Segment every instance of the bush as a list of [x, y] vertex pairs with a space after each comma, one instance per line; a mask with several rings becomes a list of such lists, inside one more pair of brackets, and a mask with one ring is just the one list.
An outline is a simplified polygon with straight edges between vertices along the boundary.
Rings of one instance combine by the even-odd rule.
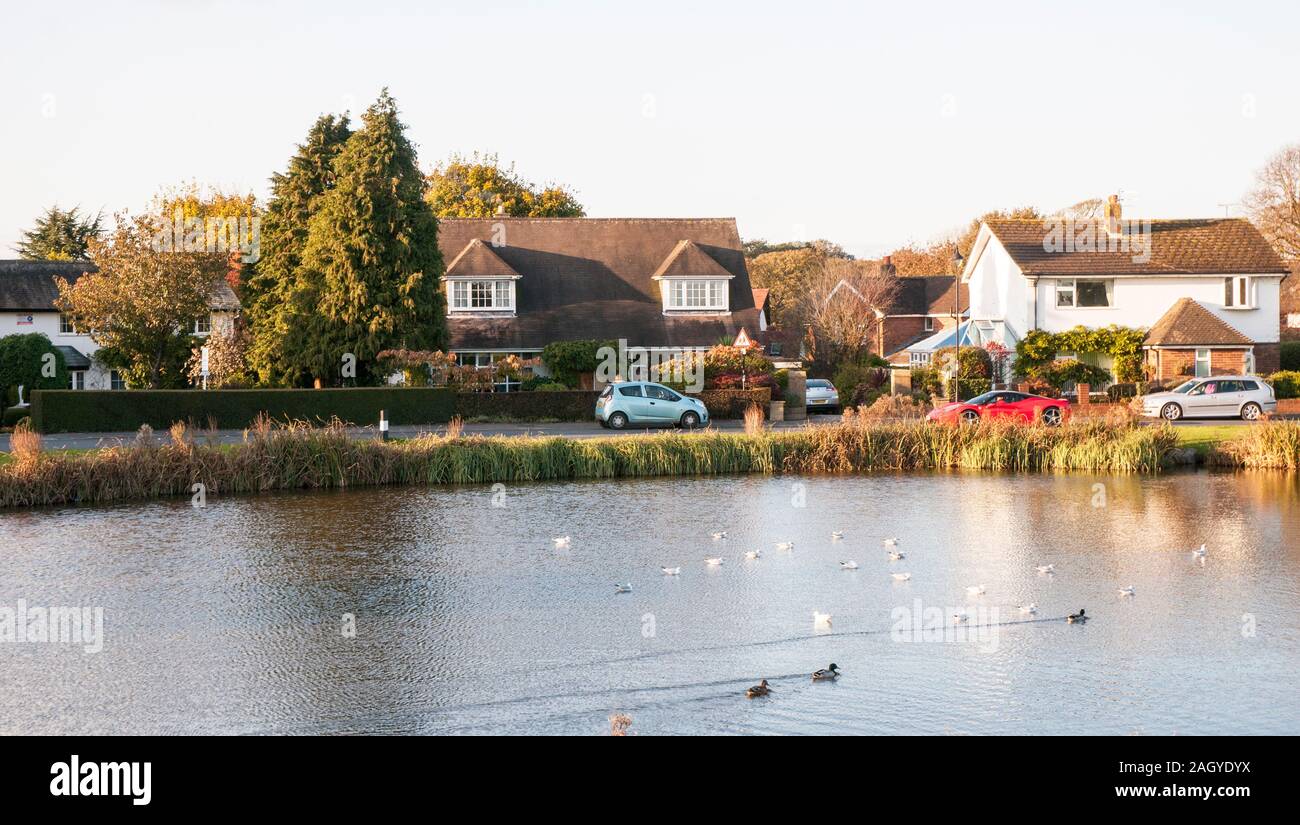
[[[962, 378], [957, 388], [960, 392], [960, 400], [968, 400], [976, 396], [990, 391], [993, 385], [990, 378]], [[951, 378], [946, 384], [947, 390], [946, 397], [950, 399], [954, 397], [954, 388]]]
[[529, 389], [538, 392], [557, 392], [568, 391], [568, 389], [564, 384], [556, 382], [537, 383]]
[[1117, 403], [1125, 399], [1136, 397], [1138, 394], [1138, 388], [1136, 383], [1115, 383], [1106, 389], [1108, 400], [1113, 403]]
[[575, 387], [579, 385], [581, 375], [595, 372], [599, 363], [598, 352], [602, 347], [610, 347], [617, 351], [618, 341], [586, 340], [553, 342], [544, 347], [541, 356], [542, 361], [555, 380], [569, 387]]
[[[7, 403], [11, 405], [17, 402], [17, 387], [24, 386], [24, 401], [30, 401], [32, 392], [39, 389], [63, 389], [69, 387], [70, 382], [63, 354], [52, 345], [48, 337], [40, 332], [0, 337], [0, 390], [4, 390], [0, 398], [13, 397]], [[53, 375], [46, 375], [48, 363], [53, 365]]]
[[1285, 341], [1280, 344], [1280, 371], [1287, 372], [1296, 371], [1300, 371], [1300, 341]]
[[1300, 397], [1300, 371], [1292, 370], [1283, 370], [1267, 376], [1266, 380], [1273, 387], [1276, 398], [1281, 399], [1287, 399]]
[[594, 420], [595, 403], [599, 393], [591, 391], [561, 389], [538, 392], [485, 393], [455, 393], [455, 414], [466, 420], [476, 419], [497, 420], [506, 419], [522, 421], [552, 420], [557, 421], [581, 421]]
[[1085, 383], [1093, 387], [1099, 388], [1109, 383], [1111, 379], [1110, 373], [1104, 369], [1073, 359], [1062, 359], [1031, 369], [1028, 374], [1032, 378], [1039, 378], [1058, 390], [1068, 383]]
[[13, 406], [5, 409], [3, 414], [2, 423], [4, 427], [13, 427], [20, 421], [25, 418], [29, 417], [31, 406], [25, 406], [21, 407]]
[[843, 397], [856, 398], [859, 387], [865, 387], [869, 390], [878, 390], [882, 386], [887, 384], [889, 379], [887, 369], [864, 364], [852, 363], [846, 363], [837, 370], [832, 379], [832, 383]]
[[[771, 390], [767, 388], [745, 389], [706, 389], [698, 393], [691, 393], [692, 397], [698, 398], [705, 406], [711, 418], [725, 419], [743, 417], [743, 411], [751, 402], [766, 406], [771, 399]], [[798, 404], [797, 399], [793, 403]]]
[[932, 397], [942, 394], [944, 385], [942, 377], [937, 369], [930, 367], [911, 369], [911, 384], [914, 391]]

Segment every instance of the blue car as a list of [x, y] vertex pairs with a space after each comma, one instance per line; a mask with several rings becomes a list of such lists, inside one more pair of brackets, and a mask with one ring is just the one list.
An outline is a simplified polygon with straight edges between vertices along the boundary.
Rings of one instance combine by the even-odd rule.
[[663, 385], [649, 382], [623, 382], [607, 386], [598, 398], [594, 416], [605, 427], [621, 431], [630, 425], [645, 426], [680, 426], [688, 429], [708, 424], [708, 411], [698, 399], [683, 395]]

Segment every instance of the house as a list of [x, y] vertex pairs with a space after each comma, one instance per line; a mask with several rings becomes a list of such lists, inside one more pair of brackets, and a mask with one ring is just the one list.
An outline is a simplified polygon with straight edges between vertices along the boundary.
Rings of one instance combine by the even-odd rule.
[[[99, 347], [85, 331], [76, 329], [71, 320], [53, 305], [59, 293], [54, 279], [61, 276], [72, 284], [85, 273], [95, 271], [94, 265], [83, 261], [52, 261], [0, 260], [0, 337], [16, 334], [44, 333], [63, 355], [69, 371], [71, 389], [123, 389], [126, 384], [116, 370], [109, 370], [93, 357]], [[239, 300], [225, 281], [219, 281], [214, 287], [210, 314], [194, 321], [193, 334], [206, 337], [213, 329], [232, 323], [240, 308]]]
[[[1169, 380], [1187, 374], [1204, 375], [1240, 372], [1268, 373], [1279, 369], [1279, 289], [1288, 271], [1264, 237], [1248, 220], [1233, 218], [1141, 221], [1121, 221], [1118, 198], [1111, 196], [1107, 217], [1101, 221], [1035, 220], [989, 220], [981, 226], [960, 278], [969, 286], [971, 340], [977, 346], [993, 340], [1011, 348], [1030, 331], [1061, 332], [1079, 326], [1099, 328], [1111, 325], [1149, 330], [1144, 343], [1144, 365], [1150, 379]], [[1075, 353], [1081, 359], [1109, 369], [1112, 360], [1106, 355]]]
[[735, 219], [684, 219], [498, 218], [440, 220], [438, 242], [444, 259], [449, 347], [461, 363], [486, 367], [496, 359], [512, 354], [533, 358], [550, 342], [577, 340], [625, 340], [628, 346], [650, 348], [709, 347], [746, 329], [752, 334], [766, 327], [766, 319], [751, 287]]
[[[898, 276], [898, 289], [890, 307], [880, 314], [875, 351], [892, 364], [900, 366], [923, 366], [929, 362], [929, 354], [939, 347], [934, 343], [943, 338], [945, 330], [951, 347], [951, 331], [966, 313], [969, 300], [967, 285], [959, 283], [954, 275]], [[887, 255], [882, 262], [882, 270], [888, 273], [893, 271], [892, 261]], [[959, 290], [959, 298], [954, 301], [954, 290]]]

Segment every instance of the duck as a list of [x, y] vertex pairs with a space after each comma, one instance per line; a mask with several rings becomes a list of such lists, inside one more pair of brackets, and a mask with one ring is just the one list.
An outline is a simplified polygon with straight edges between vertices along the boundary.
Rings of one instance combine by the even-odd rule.
[[723, 561], [722, 557], [714, 557], [710, 558], [706, 558], [705, 561], [708, 566], [718, 566], [722, 565]]
[[1054, 574], [1055, 572], [1054, 564], [1048, 564], [1036, 567], [1037, 572], [1041, 574]]
[[719, 531], [711, 533], [711, 538], [714, 540], [721, 540], [727, 538], [727, 531]]
[[667, 576], [675, 576], [680, 574], [681, 570], [680, 566], [675, 567], [661, 567], [662, 573]]
[[911, 577], [911, 573], [894, 573], [890, 575], [896, 581], [908, 581]]
[[776, 544], [776, 549], [781, 550], [792, 550], [794, 546], [794, 542], [780, 542]]
[[757, 559], [761, 558], [761, 552], [758, 550], [752, 550], [745, 553], [745, 558], [751, 560]]
[[858, 569], [858, 564], [853, 560], [848, 560], [844, 561], [840, 561], [839, 564], [842, 570], [854, 570]]
[[1038, 607], [1035, 602], [1030, 604], [1018, 606], [1018, 609], [1020, 613], [1032, 615], [1038, 613]]
[[1126, 586], [1128, 587], [1119, 588], [1118, 591], [1119, 594], [1124, 597], [1130, 597], [1135, 595], [1135, 588], [1132, 586]]
[[822, 613], [818, 611], [814, 611], [813, 614], [815, 626], [822, 626], [829, 627], [832, 623], [832, 616], [828, 613]]
[[746, 696], [749, 698], [763, 697], [769, 695], [772, 689], [770, 687], [766, 679], [762, 679], [758, 685], [749, 687], [746, 691]]
[[827, 668], [815, 670], [812, 675], [812, 681], [835, 680], [840, 674], [838, 667], [835, 663], [831, 663]]
[[568, 548], [571, 543], [571, 538], [567, 535], [565, 536], [557, 537], [552, 540], [556, 548]]
[[833, 541], [837, 541], [843, 539], [843, 531], [832, 531], [831, 537]]
[[630, 584], [615, 584], [615, 594], [624, 594], [631, 593], [632, 589]]
[[969, 618], [967, 614], [963, 612], [953, 613], [952, 619], [955, 624], [963, 624], [967, 623]]
[[906, 557], [904, 554], [896, 551], [891, 551], [888, 555], [889, 561], [897, 561], [902, 560]]
[[1087, 621], [1088, 617], [1086, 616], [1086, 612], [1084, 608], [1080, 608], [1078, 613], [1068, 615], [1066, 619], [1068, 623], [1083, 623]]
[[1193, 558], [1204, 559], [1207, 553], [1205, 544], [1203, 544], [1197, 549], [1192, 552]]
[[890, 537], [882, 540], [882, 545], [889, 547], [894, 547], [898, 546], [898, 539], [894, 537]]
[[985, 587], [982, 585], [974, 585], [966, 588], [967, 594], [974, 596], [985, 595]]

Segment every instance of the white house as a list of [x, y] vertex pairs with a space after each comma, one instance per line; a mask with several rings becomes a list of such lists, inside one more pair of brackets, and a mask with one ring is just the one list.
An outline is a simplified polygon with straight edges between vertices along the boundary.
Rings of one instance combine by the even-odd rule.
[[[1114, 325], [1147, 329], [1144, 364], [1149, 379], [1167, 380], [1190, 374], [1202, 375], [1247, 372], [1268, 373], [1279, 369], [1279, 286], [1289, 271], [1257, 229], [1245, 219], [1120, 221], [1118, 200], [1112, 196], [1106, 220], [991, 220], [982, 224], [960, 278], [969, 286], [971, 332], [976, 345], [995, 340], [1011, 348], [1030, 331], [1062, 332], [1080, 325], [1094, 329]], [[1109, 357], [1092, 357], [1093, 363], [1109, 369]]]
[[[85, 331], [76, 329], [69, 318], [61, 313], [53, 303], [58, 294], [55, 278], [60, 276], [73, 283], [85, 273], [95, 271], [94, 265], [83, 261], [48, 261], [0, 260], [0, 337], [17, 334], [44, 333], [62, 353], [70, 373], [70, 389], [121, 389], [127, 386], [116, 370], [111, 370], [93, 358], [99, 347]], [[193, 333], [202, 337], [232, 322], [240, 307], [237, 297], [225, 281], [220, 281], [214, 287], [209, 314], [194, 321]]]

